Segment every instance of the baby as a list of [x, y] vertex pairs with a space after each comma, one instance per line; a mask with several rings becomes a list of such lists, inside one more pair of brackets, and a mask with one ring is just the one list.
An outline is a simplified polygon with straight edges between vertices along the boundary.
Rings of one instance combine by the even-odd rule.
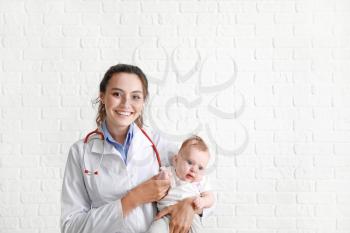
[[[157, 202], [157, 206], [159, 211], [168, 206], [176, 204], [180, 200], [190, 197], [196, 197], [193, 202], [194, 209], [202, 211], [204, 208], [208, 208], [212, 206], [214, 202], [214, 197], [213, 193], [209, 191], [208, 183], [205, 177], [205, 169], [208, 163], [210, 157], [208, 148], [204, 141], [199, 136], [193, 136], [184, 141], [178, 153], [173, 158], [173, 166], [166, 168], [162, 168], [158, 178], [161, 179], [170, 179], [171, 185], [167, 195], [164, 198]], [[164, 216], [164, 217], [153, 222], [149, 230], [149, 233], [161, 233], [169, 232], [169, 216]], [[193, 220], [190, 231], [191, 233], [200, 232], [202, 225], [199, 217], [197, 214]]]

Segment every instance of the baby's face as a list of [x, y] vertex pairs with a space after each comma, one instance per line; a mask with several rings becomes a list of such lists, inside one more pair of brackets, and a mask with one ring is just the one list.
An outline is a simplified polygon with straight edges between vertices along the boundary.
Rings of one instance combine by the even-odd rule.
[[191, 147], [183, 150], [179, 152], [179, 153], [175, 158], [175, 162], [174, 166], [176, 170], [176, 175], [182, 180], [189, 182], [196, 182], [200, 181], [205, 173], [205, 169], [208, 163], [209, 159], [209, 152], [207, 151], [201, 151], [193, 147]]

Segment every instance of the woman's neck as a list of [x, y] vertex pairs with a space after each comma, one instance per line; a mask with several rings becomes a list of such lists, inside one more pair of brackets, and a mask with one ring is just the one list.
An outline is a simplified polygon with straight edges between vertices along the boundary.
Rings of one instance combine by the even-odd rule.
[[110, 127], [110, 126], [106, 120], [106, 126], [110, 134], [113, 138], [115, 140], [119, 143], [121, 144], [125, 144], [124, 143], [128, 130], [129, 126], [127, 127]]

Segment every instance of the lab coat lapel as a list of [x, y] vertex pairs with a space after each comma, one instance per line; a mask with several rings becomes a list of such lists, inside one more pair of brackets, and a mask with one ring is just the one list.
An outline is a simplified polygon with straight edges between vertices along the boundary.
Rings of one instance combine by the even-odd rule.
[[137, 125], [135, 125], [134, 130], [134, 134], [133, 139], [130, 145], [127, 157], [127, 163], [135, 156], [139, 157], [137, 159], [141, 157], [139, 156], [146, 156], [145, 152], [146, 148], [148, 148], [152, 147], [152, 143], [148, 140]]
[[102, 155], [102, 154], [107, 155], [111, 155], [120, 154], [115, 148], [113, 145], [105, 141], [99, 140], [94, 140], [92, 145], [91, 150], [94, 154], [95, 153]]

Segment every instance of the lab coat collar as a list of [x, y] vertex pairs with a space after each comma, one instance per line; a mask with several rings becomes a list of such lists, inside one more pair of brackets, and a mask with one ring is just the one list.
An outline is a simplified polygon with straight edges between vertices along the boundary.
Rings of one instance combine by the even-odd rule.
[[[135, 125], [134, 128], [134, 133], [133, 138], [130, 145], [128, 153], [127, 160], [131, 159], [132, 155], [137, 151], [141, 150], [146, 147], [152, 146], [152, 144], [145, 136], [137, 125]], [[97, 139], [98, 140], [92, 140], [93, 144], [92, 143], [91, 151], [92, 153], [96, 153], [102, 155], [102, 153], [105, 155], [111, 155], [120, 154], [115, 148], [113, 145], [105, 141]], [[101, 128], [97, 129], [102, 132]], [[97, 137], [94, 135], [95, 136], [90, 136], [93, 138]]]

